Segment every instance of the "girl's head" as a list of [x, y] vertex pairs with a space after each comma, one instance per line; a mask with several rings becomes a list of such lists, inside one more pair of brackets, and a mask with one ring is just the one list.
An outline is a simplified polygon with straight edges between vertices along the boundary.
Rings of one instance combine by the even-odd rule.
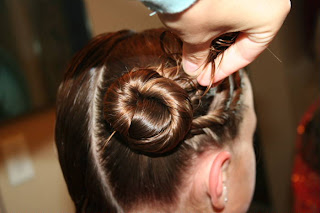
[[[202, 211], [207, 212], [223, 211], [228, 212], [245, 212], [251, 200], [254, 186], [255, 166], [252, 138], [255, 127], [255, 116], [250, 83], [244, 73], [238, 72], [210, 89], [198, 85], [195, 80], [184, 73], [181, 67], [181, 42], [173, 35], [162, 30], [151, 30], [140, 33], [125, 30], [96, 37], [74, 57], [59, 88], [57, 106], [56, 139], [60, 162], [69, 191], [78, 212], [127, 212], [131, 211], [186, 212]], [[224, 42], [220, 40], [216, 45], [223, 46]]]

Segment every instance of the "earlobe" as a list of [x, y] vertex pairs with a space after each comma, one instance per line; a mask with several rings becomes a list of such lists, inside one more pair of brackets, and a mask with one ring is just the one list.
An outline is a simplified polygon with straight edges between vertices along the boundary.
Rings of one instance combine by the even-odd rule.
[[208, 190], [211, 197], [211, 201], [214, 208], [217, 209], [222, 209], [226, 206], [225, 205], [227, 199], [226, 188], [225, 182], [227, 181], [226, 178], [226, 172], [228, 168], [229, 162], [230, 164], [231, 155], [229, 152], [225, 151], [220, 151], [212, 163], [209, 175], [209, 183]]

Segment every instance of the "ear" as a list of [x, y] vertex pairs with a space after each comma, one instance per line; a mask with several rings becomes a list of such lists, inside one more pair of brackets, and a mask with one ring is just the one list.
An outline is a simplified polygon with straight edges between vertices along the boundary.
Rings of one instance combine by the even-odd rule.
[[215, 159], [213, 160], [209, 175], [209, 185], [208, 190], [211, 197], [211, 201], [214, 208], [217, 209], [223, 209], [225, 206], [225, 201], [226, 195], [223, 193], [224, 189], [224, 183], [226, 180], [226, 174], [228, 167], [230, 161], [231, 155], [228, 151], [222, 151], [217, 154]]

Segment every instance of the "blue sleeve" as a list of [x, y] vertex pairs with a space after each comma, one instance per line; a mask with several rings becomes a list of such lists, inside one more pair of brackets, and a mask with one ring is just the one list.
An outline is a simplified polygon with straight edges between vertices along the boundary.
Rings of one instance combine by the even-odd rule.
[[151, 10], [154, 11], [161, 13], [177, 13], [181, 12], [185, 10], [194, 4], [197, 0], [140, 0], [143, 4]]

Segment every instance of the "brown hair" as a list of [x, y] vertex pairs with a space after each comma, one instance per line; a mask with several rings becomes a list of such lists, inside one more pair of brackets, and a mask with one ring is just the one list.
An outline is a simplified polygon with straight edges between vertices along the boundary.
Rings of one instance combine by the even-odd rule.
[[[65, 77], [59, 88], [57, 103], [56, 140], [61, 167], [77, 212], [119, 212], [128, 211], [138, 206], [159, 206], [165, 210], [174, 209], [179, 200], [179, 193], [188, 170], [192, 164], [192, 160], [208, 148], [223, 146], [225, 142], [236, 137], [242, 113], [241, 92], [241, 73], [236, 73], [210, 89], [198, 85], [195, 79], [186, 75], [181, 66], [181, 41], [171, 34], [160, 29], [137, 33], [127, 30], [101, 35], [95, 38], [73, 58], [66, 72]], [[211, 53], [210, 60], [217, 56], [221, 51]], [[218, 42], [226, 43], [221, 38]]]

